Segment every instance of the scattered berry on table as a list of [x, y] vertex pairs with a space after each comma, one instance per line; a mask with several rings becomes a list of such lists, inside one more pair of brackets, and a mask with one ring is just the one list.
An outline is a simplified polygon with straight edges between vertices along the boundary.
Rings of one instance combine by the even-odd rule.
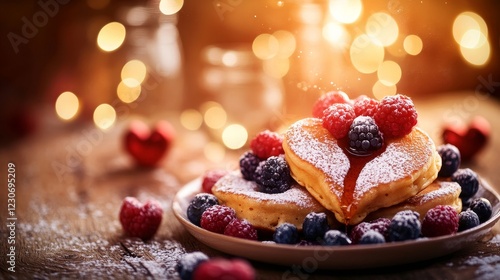
[[419, 219], [420, 216], [418, 212], [410, 210], [404, 210], [395, 214], [395, 215], [391, 220], [391, 222], [388, 228], [387, 241], [393, 242], [417, 239], [420, 235], [421, 231], [421, 223]]
[[208, 260], [209, 258], [207, 255], [201, 252], [190, 252], [192, 253], [187, 253], [183, 255], [181, 259], [179, 259], [176, 265], [176, 270], [182, 280], [189, 280], [193, 279], [193, 274], [194, 272], [200, 264]]
[[359, 240], [358, 244], [374, 244], [385, 243], [386, 241], [384, 236], [380, 233], [374, 230], [369, 230], [363, 234]]
[[262, 192], [269, 193], [280, 193], [284, 192], [290, 188], [293, 182], [293, 180], [290, 174], [290, 169], [286, 161], [283, 156], [272, 156], [266, 160], [261, 162], [257, 168], [254, 176], [256, 181], [259, 185]]
[[250, 151], [246, 151], [240, 158], [239, 164], [241, 173], [244, 179], [251, 181], [254, 181], [255, 179], [254, 175], [256, 170], [258, 166], [261, 161], [261, 159], [254, 154], [254, 153]]
[[261, 159], [266, 159], [272, 156], [277, 156], [284, 153], [282, 145], [283, 137], [281, 134], [267, 130], [264, 130], [256, 135], [250, 142], [250, 147], [254, 154]]
[[318, 241], [323, 238], [325, 233], [329, 230], [329, 226], [326, 214], [324, 213], [318, 213], [312, 212], [307, 214], [303, 222], [302, 231], [303, 231], [303, 235], [306, 240], [313, 241]]
[[217, 169], [215, 170], [210, 170], [206, 172], [205, 173], [202, 178], [202, 190], [207, 193], [212, 193], [211, 188], [212, 190], [213, 185], [221, 178], [229, 173], [229, 170]]
[[119, 215], [119, 219], [123, 229], [129, 236], [136, 237], [146, 240], [154, 236], [161, 223], [163, 212], [161, 205], [158, 201], [151, 199], [147, 201], [143, 204], [133, 197], [127, 197], [123, 200]]
[[383, 138], [380, 132], [378, 127], [375, 122], [371, 117], [365, 116], [359, 116], [355, 118], [350, 127], [348, 134], [350, 151], [356, 154], [364, 155], [369, 154], [374, 151], [381, 148], [383, 144]]
[[327, 129], [331, 133], [334, 138], [339, 139], [344, 138], [348, 134], [351, 124], [355, 118], [355, 114], [354, 109], [350, 104], [341, 103], [337, 103], [332, 105], [325, 110], [324, 115], [322, 119], [322, 123], [323, 127]]
[[350, 237], [353, 243], [353, 244], [357, 244], [359, 241], [362, 235], [364, 235], [367, 231], [372, 230], [376, 231], [383, 235], [383, 236], [387, 238], [388, 228], [391, 222], [391, 220], [386, 218], [380, 218], [369, 222], [362, 222], [357, 225], [353, 227], [350, 233]]
[[458, 229], [459, 223], [459, 217], [458, 213], [454, 209], [454, 208], [448, 205], [438, 205], [428, 210], [422, 222], [422, 226], [421, 230], [423, 236], [428, 237], [434, 237], [452, 234], [456, 233]]
[[279, 244], [296, 244], [299, 240], [299, 235], [297, 227], [295, 225], [288, 223], [284, 223], [278, 226], [273, 234], [273, 241]]
[[458, 230], [459, 232], [476, 227], [477, 226], [481, 223], [477, 214], [473, 211], [469, 209], [462, 211], [459, 215], [459, 223]]
[[442, 165], [440, 170], [437, 176], [444, 177], [449, 177], [458, 170], [461, 163], [461, 159], [460, 152], [457, 147], [451, 144], [445, 144], [438, 146], [437, 151], [440, 156], [442, 160]]
[[226, 227], [232, 220], [236, 218], [235, 211], [231, 208], [226, 206], [220, 205], [213, 205], [205, 210], [202, 215], [200, 223], [201, 227], [209, 231], [219, 233], [223, 233]]
[[384, 136], [388, 138], [394, 138], [401, 137], [410, 133], [412, 129], [417, 123], [417, 119], [418, 115], [412, 100], [404, 95], [399, 94], [385, 97], [379, 102], [378, 108], [374, 116], [376, 122]]
[[334, 246], [350, 245], [352, 242], [348, 236], [344, 233], [338, 230], [329, 230], [324, 234], [323, 241], [323, 245]]
[[247, 221], [243, 219], [234, 219], [225, 227], [224, 231], [224, 235], [225, 235], [246, 239], [253, 240], [257, 240], [258, 238], [257, 230]]
[[470, 198], [476, 194], [478, 190], [479, 186], [479, 182], [478, 175], [474, 171], [469, 168], [464, 169], [458, 169], [451, 177], [451, 181], [457, 182], [461, 187], [462, 191], [461, 189], [460, 198], [463, 200]]
[[193, 274], [193, 280], [218, 280], [222, 279], [247, 280], [253, 280], [257, 277], [254, 269], [250, 263], [245, 260], [241, 259], [232, 259], [232, 260], [220, 258], [214, 258], [200, 264], [196, 269]]
[[200, 193], [195, 195], [195, 196], [190, 202], [187, 209], [187, 216], [190, 222], [198, 226], [200, 226], [201, 217], [204, 211], [208, 208], [214, 205], [218, 205], [218, 199], [214, 195], [206, 193]]
[[480, 222], [480, 223], [484, 223], [486, 221], [491, 217], [492, 213], [492, 206], [489, 200], [485, 198], [477, 198], [473, 200], [472, 201], [469, 208], [469, 209], [473, 211], [478, 215]]
[[360, 96], [354, 100], [354, 104], [353, 105], [356, 116], [365, 116], [374, 117], [375, 114], [378, 108], [378, 106], [379, 102], [377, 100], [370, 98], [365, 95]]
[[338, 103], [350, 103], [350, 100], [348, 96], [345, 92], [339, 91], [331, 91], [321, 96], [313, 105], [312, 116], [316, 118], [323, 118], [324, 114], [324, 111], [332, 105]]

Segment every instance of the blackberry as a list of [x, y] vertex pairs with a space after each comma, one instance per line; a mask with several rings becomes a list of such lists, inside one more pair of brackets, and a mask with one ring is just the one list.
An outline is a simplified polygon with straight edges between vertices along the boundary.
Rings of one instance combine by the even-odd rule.
[[199, 193], [192, 199], [187, 209], [187, 216], [189, 220], [195, 225], [200, 226], [200, 222], [203, 212], [208, 208], [214, 205], [218, 205], [218, 200], [214, 195], [206, 193]]
[[324, 237], [325, 233], [329, 230], [329, 227], [327, 217], [325, 213], [318, 213], [312, 212], [305, 216], [303, 223], [303, 227], [302, 227], [304, 239], [311, 241], [317, 241]]
[[279, 244], [296, 244], [299, 240], [299, 234], [297, 229], [295, 225], [288, 223], [283, 223], [277, 227], [273, 235], [273, 241]]
[[462, 189], [459, 197], [464, 200], [470, 198], [476, 194], [478, 190], [479, 186], [479, 181], [478, 176], [475, 172], [468, 168], [463, 169], [459, 169], [451, 176], [451, 180], [458, 183]]
[[480, 221], [480, 223], [484, 223], [486, 221], [491, 217], [492, 213], [492, 206], [489, 200], [485, 198], [475, 198], [471, 203], [469, 209], [473, 211], [477, 214]]
[[345, 234], [338, 230], [329, 230], [324, 234], [323, 241], [323, 245], [333, 246], [337, 246], [350, 245], [352, 242], [349, 237]]
[[373, 118], [366, 116], [357, 116], [354, 120], [350, 127], [348, 134], [350, 151], [356, 154], [364, 155], [369, 154], [374, 151], [382, 147], [383, 143], [383, 137], [380, 131]]
[[289, 189], [293, 181], [291, 176], [289, 167], [283, 156], [271, 156], [266, 160], [261, 162], [257, 168], [255, 172], [255, 181], [259, 184], [261, 192], [268, 193], [282, 193]]
[[358, 243], [360, 239], [367, 231], [372, 230], [376, 231], [383, 235], [385, 239], [386, 238], [388, 233], [388, 228], [391, 222], [391, 220], [386, 218], [378, 218], [378, 219], [368, 222], [362, 222], [352, 228], [350, 235], [350, 237], [353, 243], [356, 244]]
[[473, 211], [469, 209], [465, 211], [462, 211], [459, 215], [459, 223], [458, 230], [459, 232], [476, 227], [480, 224], [480, 221], [478, 215]]
[[395, 215], [392, 219], [388, 229], [388, 241], [394, 242], [397, 241], [401, 241], [417, 239], [420, 235], [421, 231], [421, 223], [419, 219], [420, 216], [418, 212], [410, 210], [404, 210], [395, 214]]
[[182, 280], [190, 280], [193, 278], [193, 274], [196, 268], [202, 263], [208, 260], [208, 256], [201, 252], [191, 252], [193, 253], [188, 253], [183, 256], [177, 263], [176, 266], [176, 270]]
[[369, 230], [363, 234], [359, 240], [358, 244], [374, 244], [385, 243], [386, 241], [384, 237], [380, 232], [373, 230]]
[[261, 161], [253, 152], [249, 151], [246, 151], [240, 158], [239, 165], [240, 163], [240, 170], [242, 175], [244, 179], [251, 181], [255, 180], [254, 174], [255, 176], [255, 171]]
[[453, 175], [458, 169], [461, 163], [461, 159], [460, 152], [457, 147], [451, 144], [440, 145], [437, 149], [438, 153], [442, 160], [442, 165], [440, 170], [437, 176], [444, 177], [449, 177]]

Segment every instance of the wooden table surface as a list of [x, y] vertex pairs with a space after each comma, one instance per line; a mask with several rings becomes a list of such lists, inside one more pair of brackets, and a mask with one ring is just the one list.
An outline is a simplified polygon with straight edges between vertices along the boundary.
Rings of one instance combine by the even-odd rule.
[[[231, 257], [208, 247], [199, 242], [186, 231], [173, 215], [171, 205], [175, 193], [186, 183], [199, 176], [207, 169], [234, 166], [241, 151], [226, 154], [225, 162], [213, 163], [203, 157], [203, 150], [209, 136], [201, 131], [191, 132], [182, 129], [178, 124], [174, 113], [168, 117], [177, 127], [178, 134], [171, 152], [157, 169], [140, 169], [133, 166], [129, 158], [123, 151], [121, 143], [126, 121], [121, 122], [108, 131], [102, 132], [89, 123], [53, 130], [49, 133], [39, 132], [34, 136], [0, 149], [2, 182], [6, 181], [8, 163], [14, 163], [16, 176], [15, 204], [15, 272], [9, 272], [6, 257], [9, 252], [7, 241], [11, 231], [6, 227], [7, 211], [7, 188], [5, 183], [0, 187], [1, 210], [0, 243], [0, 278], [17, 278], [56, 279], [63, 278], [178, 279], [174, 266], [183, 253], [200, 250], [211, 256]], [[283, 273], [291, 268], [252, 262], [259, 279], [341, 279], [347, 278], [370, 279], [499, 279], [500, 273], [500, 225], [497, 223], [487, 238], [451, 255], [419, 263], [395, 267], [350, 271], [327, 271], [319, 270], [309, 275], [289, 275], [285, 278]], [[419, 123], [439, 144], [442, 123], [459, 117], [466, 119], [480, 114], [490, 121], [492, 128], [491, 142], [474, 162], [468, 164], [500, 192], [500, 173], [498, 169], [498, 156], [500, 152], [500, 124], [497, 120], [500, 112], [500, 102], [483, 94], [468, 92], [443, 94], [424, 100], [415, 100], [419, 113]], [[134, 196], [140, 199], [155, 198], [161, 202], [164, 210], [163, 221], [154, 239], [145, 242], [124, 235], [118, 220], [118, 214], [122, 199], [127, 196]]]

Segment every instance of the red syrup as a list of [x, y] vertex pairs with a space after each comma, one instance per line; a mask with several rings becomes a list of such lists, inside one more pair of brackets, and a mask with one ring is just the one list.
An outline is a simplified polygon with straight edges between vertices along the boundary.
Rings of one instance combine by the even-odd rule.
[[366, 164], [381, 154], [387, 149], [385, 144], [379, 149], [367, 155], [362, 155], [356, 154], [350, 150], [348, 136], [338, 140], [338, 144], [342, 149], [344, 153], [348, 158], [350, 163], [350, 167], [344, 179], [344, 188], [343, 193], [341, 199], [341, 206], [345, 219], [346, 226], [352, 218], [352, 213], [356, 211], [357, 207], [357, 204], [353, 204], [356, 182], [361, 172]]

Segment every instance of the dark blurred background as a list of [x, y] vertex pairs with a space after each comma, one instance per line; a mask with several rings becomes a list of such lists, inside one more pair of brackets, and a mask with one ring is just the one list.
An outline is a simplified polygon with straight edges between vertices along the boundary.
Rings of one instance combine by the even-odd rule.
[[[364, 94], [377, 97], [398, 92], [421, 98], [452, 91], [486, 91], [488, 95], [500, 97], [500, 21], [498, 14], [500, 4], [496, 1], [418, 1], [414, 0], [354, 1], [339, 14], [335, 1], [259, 0], [164, 1], [167, 8], [180, 7], [180, 11], [166, 14], [159, 11], [160, 1], [117, 0], [51, 0], [23, 1], [1, 1], [0, 6], [1, 56], [0, 79], [0, 134], [2, 144], [28, 135], [51, 124], [43, 115], [54, 114], [54, 104], [61, 93], [67, 91], [75, 93], [81, 102], [75, 122], [91, 121], [94, 110], [99, 104], [108, 103], [116, 108], [123, 105], [115, 98], [123, 64], [132, 59], [139, 59], [148, 66], [148, 74], [141, 94], [148, 93], [150, 101], [127, 107], [145, 115], [152, 110], [139, 107], [175, 112], [200, 106], [205, 101], [216, 100], [228, 108], [238, 97], [239, 85], [249, 85], [241, 98], [259, 98], [262, 88], [276, 87], [279, 97], [263, 95], [264, 102], [252, 105], [265, 110], [267, 106], [291, 118], [308, 114], [311, 103], [322, 93], [336, 89], [344, 90], [352, 97]], [[109, 22], [119, 22], [126, 28], [127, 34], [124, 42], [118, 49], [107, 52], [97, 46], [96, 39], [101, 28]], [[395, 41], [383, 47], [372, 46], [373, 42], [363, 41], [365, 33], [376, 35], [395, 35]], [[271, 76], [271, 80], [239, 75], [256, 72]], [[470, 41], [457, 42], [453, 35], [454, 25], [457, 32]], [[376, 70], [382, 60], [391, 62], [386, 71]], [[417, 38], [416, 44], [405, 46], [405, 39], [410, 35]], [[351, 61], [358, 51], [364, 52], [357, 66]], [[155, 100], [155, 91], [169, 92]], [[390, 29], [393, 19], [397, 23], [395, 31]], [[456, 23], [460, 14], [465, 13], [461, 23]], [[359, 14], [347, 17], [360, 8]], [[419, 50], [418, 38], [423, 45]]]

